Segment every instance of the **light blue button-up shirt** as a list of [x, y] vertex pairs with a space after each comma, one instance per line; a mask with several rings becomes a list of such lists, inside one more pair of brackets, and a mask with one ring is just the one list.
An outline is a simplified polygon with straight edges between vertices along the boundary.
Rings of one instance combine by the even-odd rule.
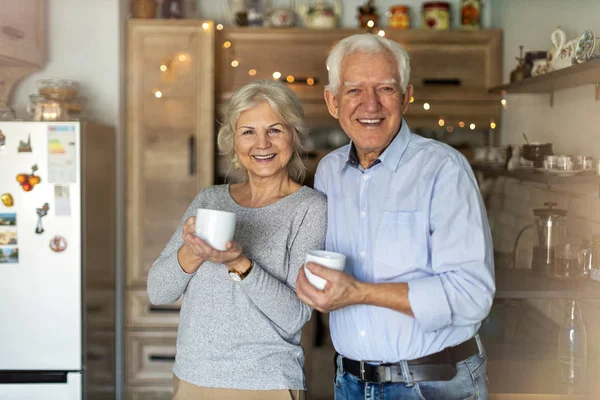
[[361, 281], [375, 283], [408, 282], [408, 296], [415, 318], [390, 309], [368, 305], [354, 305], [330, 313], [331, 336], [335, 349], [344, 356], [356, 360], [376, 360], [394, 362], [422, 357], [468, 340], [476, 333], [490, 309], [495, 291], [492, 242], [486, 212], [475, 178], [467, 161], [460, 153], [445, 144], [412, 134], [404, 120], [399, 133], [374, 164], [365, 170], [359, 165], [352, 143], [334, 151], [321, 160], [315, 178], [315, 188], [328, 196], [327, 250], [343, 253], [347, 256], [345, 271]]

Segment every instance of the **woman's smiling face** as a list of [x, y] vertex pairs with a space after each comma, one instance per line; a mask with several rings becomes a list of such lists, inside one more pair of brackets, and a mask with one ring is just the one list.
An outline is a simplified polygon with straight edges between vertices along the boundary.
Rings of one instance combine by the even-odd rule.
[[249, 178], [262, 178], [286, 176], [288, 164], [293, 156], [293, 133], [291, 129], [283, 124], [282, 120], [265, 100], [256, 106], [241, 113], [237, 121], [234, 139], [234, 147], [239, 163], [247, 170]]

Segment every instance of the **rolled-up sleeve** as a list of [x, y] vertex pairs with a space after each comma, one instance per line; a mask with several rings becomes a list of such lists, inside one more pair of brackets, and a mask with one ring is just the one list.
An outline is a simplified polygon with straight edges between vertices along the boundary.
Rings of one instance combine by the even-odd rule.
[[466, 165], [460, 165], [455, 168], [442, 169], [435, 181], [431, 203], [429, 221], [430, 247], [432, 275], [409, 282], [409, 299], [416, 321], [424, 331], [433, 331], [449, 326], [466, 326], [480, 323], [488, 314], [493, 300], [495, 289], [492, 240], [485, 209], [474, 177]]

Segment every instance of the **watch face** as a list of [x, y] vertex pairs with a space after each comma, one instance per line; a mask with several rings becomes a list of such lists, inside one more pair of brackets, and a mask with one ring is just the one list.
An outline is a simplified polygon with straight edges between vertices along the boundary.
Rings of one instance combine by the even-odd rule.
[[241, 280], [240, 276], [234, 272], [230, 271], [229, 274], [230, 278], [235, 281], [240, 282]]

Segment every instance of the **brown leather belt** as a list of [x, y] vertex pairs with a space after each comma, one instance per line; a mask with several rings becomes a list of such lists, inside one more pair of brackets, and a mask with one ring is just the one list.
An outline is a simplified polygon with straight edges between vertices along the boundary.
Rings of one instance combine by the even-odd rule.
[[[474, 337], [458, 345], [447, 348], [439, 352], [416, 359], [407, 361], [409, 371], [412, 381], [444, 381], [451, 380], [456, 374], [456, 364], [469, 358], [479, 352], [479, 349], [475, 337]], [[362, 381], [375, 383], [398, 382], [396, 383], [406, 382], [402, 370], [400, 363], [373, 364], [374, 361], [357, 361], [342, 357], [342, 363], [344, 371], [356, 376]], [[337, 351], [335, 359], [338, 355]]]

